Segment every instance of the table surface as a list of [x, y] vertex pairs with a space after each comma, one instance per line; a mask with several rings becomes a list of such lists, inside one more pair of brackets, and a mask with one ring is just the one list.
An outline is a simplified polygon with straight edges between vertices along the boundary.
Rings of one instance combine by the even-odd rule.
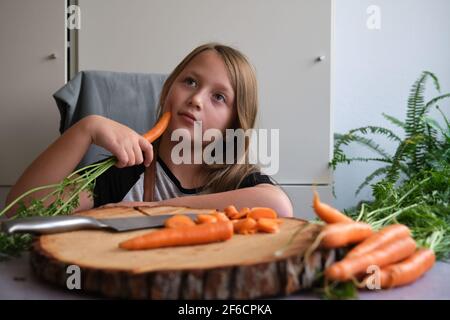
[[[36, 277], [32, 271], [30, 266], [28, 253], [21, 257], [6, 261], [0, 262], [0, 299], [68, 299], [72, 300], [77, 299], [101, 299], [101, 297], [81, 294], [76, 290], [71, 290], [58, 287], [51, 285]], [[411, 285], [388, 290], [362, 291], [359, 294], [359, 299], [364, 300], [403, 300], [407, 299], [416, 300], [427, 300], [431, 299], [435, 300], [450, 299], [450, 264], [441, 262], [437, 262], [431, 270], [420, 279]], [[318, 295], [308, 292], [303, 292], [278, 299], [291, 299], [310, 300], [319, 299]]]

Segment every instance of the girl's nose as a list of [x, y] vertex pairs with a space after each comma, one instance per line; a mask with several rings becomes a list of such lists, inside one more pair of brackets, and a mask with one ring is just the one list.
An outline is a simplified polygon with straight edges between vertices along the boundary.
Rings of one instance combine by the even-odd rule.
[[195, 92], [191, 97], [189, 103], [189, 105], [191, 105], [197, 108], [202, 109], [203, 107], [203, 100], [202, 93], [200, 92]]

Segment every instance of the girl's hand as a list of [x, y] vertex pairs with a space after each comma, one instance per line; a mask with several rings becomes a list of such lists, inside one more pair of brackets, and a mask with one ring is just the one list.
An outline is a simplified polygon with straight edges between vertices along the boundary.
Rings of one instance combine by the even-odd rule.
[[116, 167], [121, 168], [129, 166], [138, 165], [143, 163], [147, 168], [153, 159], [153, 148], [150, 142], [130, 128], [117, 122], [98, 115], [92, 115], [85, 118], [88, 123], [88, 130], [93, 143], [111, 152], [117, 159]]

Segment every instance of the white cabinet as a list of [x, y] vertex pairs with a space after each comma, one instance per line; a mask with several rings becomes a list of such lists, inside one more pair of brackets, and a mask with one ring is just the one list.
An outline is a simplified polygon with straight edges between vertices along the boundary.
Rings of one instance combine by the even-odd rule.
[[[3, 206], [3, 198], [6, 193], [5, 189], [14, 184], [21, 174], [34, 158], [59, 135], [59, 114], [52, 95], [57, 89], [64, 85], [66, 77], [65, 68], [65, 1], [57, 0], [1, 0], [0, 5], [0, 138], [1, 155], [0, 160], [0, 198], [0, 207]], [[55, 59], [50, 58], [51, 53], [56, 55]]]
[[216, 0], [136, 0], [132, 1], [114, 0], [79, 0], [82, 21], [78, 39], [78, 70], [109, 70], [129, 72], [148, 72], [169, 73], [183, 57], [195, 47], [205, 42], [216, 41], [235, 46], [247, 55], [256, 68], [259, 84], [260, 106], [260, 127], [279, 129], [280, 137], [279, 172], [274, 176], [277, 181], [288, 188], [297, 210], [302, 211], [311, 204], [311, 183], [324, 185], [321, 189], [330, 194], [331, 177], [327, 164], [331, 156], [331, 134], [330, 117], [333, 0], [232, 0], [228, 1]]

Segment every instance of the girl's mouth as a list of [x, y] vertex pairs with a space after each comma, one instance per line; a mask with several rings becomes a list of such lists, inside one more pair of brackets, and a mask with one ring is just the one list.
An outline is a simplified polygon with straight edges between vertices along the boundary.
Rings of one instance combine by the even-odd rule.
[[190, 124], [194, 124], [195, 120], [196, 122], [197, 120], [194, 115], [191, 114], [186, 112], [179, 112], [178, 115], [180, 115], [182, 119]]

